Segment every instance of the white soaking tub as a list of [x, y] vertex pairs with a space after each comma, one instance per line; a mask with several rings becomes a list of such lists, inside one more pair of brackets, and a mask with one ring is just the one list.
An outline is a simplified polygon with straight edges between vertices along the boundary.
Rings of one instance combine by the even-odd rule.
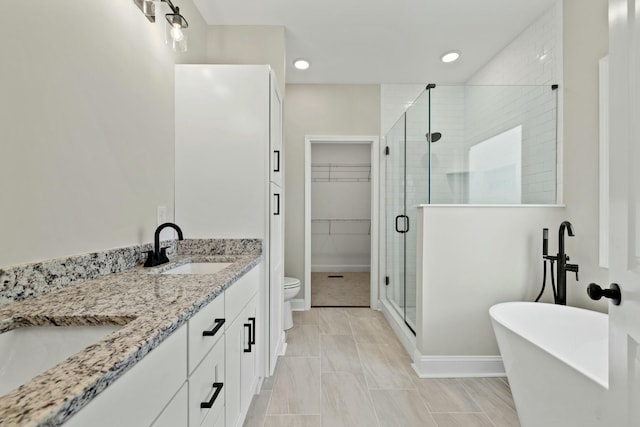
[[526, 302], [509, 302], [495, 305], [490, 308], [491, 319], [505, 367], [522, 427], [598, 427], [604, 425], [605, 409], [604, 403], [608, 387], [608, 315], [601, 313], [569, 306]]

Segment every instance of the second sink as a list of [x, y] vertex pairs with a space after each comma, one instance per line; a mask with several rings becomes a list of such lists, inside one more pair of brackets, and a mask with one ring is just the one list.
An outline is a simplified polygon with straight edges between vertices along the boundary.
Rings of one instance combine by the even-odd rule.
[[189, 263], [178, 266], [163, 272], [160, 274], [212, 274], [217, 272], [231, 265], [233, 263], [228, 263], [222, 262], [218, 263], [212, 262], [195, 262], [193, 263]]

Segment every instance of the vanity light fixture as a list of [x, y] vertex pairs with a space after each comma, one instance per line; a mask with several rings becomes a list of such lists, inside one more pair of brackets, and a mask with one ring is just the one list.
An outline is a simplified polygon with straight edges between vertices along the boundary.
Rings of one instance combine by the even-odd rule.
[[310, 63], [307, 59], [299, 58], [293, 61], [293, 63], [294, 67], [299, 70], [306, 70], [310, 67]]
[[460, 51], [455, 50], [444, 53], [441, 57], [441, 61], [445, 63], [450, 63], [455, 61], [458, 60], [461, 54]]
[[166, 2], [172, 13], [165, 14], [166, 21], [165, 30], [165, 37], [166, 43], [171, 45], [173, 50], [179, 52], [185, 52], [187, 49], [187, 34], [188, 22], [180, 13], [179, 7], [173, 5], [172, 0], [132, 0], [144, 14], [150, 22], [154, 23], [156, 19], [156, 3]]

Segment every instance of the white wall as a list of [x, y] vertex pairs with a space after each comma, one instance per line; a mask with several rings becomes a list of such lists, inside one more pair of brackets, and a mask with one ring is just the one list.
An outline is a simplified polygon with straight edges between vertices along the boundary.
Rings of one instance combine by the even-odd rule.
[[599, 267], [599, 237], [598, 229], [599, 211], [598, 206], [599, 160], [598, 91], [598, 60], [608, 53], [608, 0], [591, 0], [587, 8], [582, 0], [564, 0], [564, 150], [564, 201], [567, 207], [566, 219], [571, 221], [575, 229], [576, 237], [568, 240], [566, 251], [571, 257], [571, 261], [580, 265], [580, 285], [569, 287], [567, 291], [568, 304], [592, 308], [606, 312], [608, 305], [607, 301], [593, 302], [586, 294], [586, 288], [590, 282], [608, 283], [608, 270]]
[[285, 276], [304, 279], [304, 165], [305, 135], [340, 135], [351, 136], [378, 135], [380, 127], [380, 89], [378, 85], [287, 85], [284, 107], [285, 199], [286, 218], [285, 233]]
[[205, 60], [205, 24], [190, 0], [181, 0], [179, 6], [190, 24], [189, 53], [175, 56], [164, 42], [163, 17], [152, 25], [130, 0], [117, 2], [106, 0], [53, 2], [42, 0], [5, 0], [2, 11], [9, 17], [0, 28], [2, 63], [0, 70], [0, 128], [2, 132], [0, 147], [0, 196], [2, 203], [0, 266], [5, 266], [151, 241], [156, 225], [156, 206], [165, 205], [171, 220], [173, 209], [173, 67], [175, 62], [197, 62]]
[[[564, 208], [515, 206], [511, 207], [450, 207], [431, 205], [420, 208], [420, 222], [418, 228], [418, 300], [418, 323], [417, 350], [423, 355], [460, 356], [486, 356], [499, 355], [488, 312], [492, 305], [500, 302], [535, 299], [542, 283], [542, 228], [553, 230], [565, 214]], [[552, 301], [548, 278], [544, 301]], [[550, 249], [557, 244], [554, 234], [550, 233]], [[569, 277], [568, 288], [576, 283]]]
[[228, 64], [269, 64], [274, 71], [278, 82], [280, 93], [284, 94], [285, 88], [285, 63], [286, 59], [285, 32], [284, 26], [278, 26], [239, 25], [235, 26], [207, 26], [207, 63]]

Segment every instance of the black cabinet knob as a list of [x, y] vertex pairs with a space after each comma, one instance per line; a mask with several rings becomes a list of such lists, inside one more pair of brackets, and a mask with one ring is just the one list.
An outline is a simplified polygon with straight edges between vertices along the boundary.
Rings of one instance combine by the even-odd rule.
[[608, 289], [602, 289], [599, 285], [595, 283], [591, 283], [587, 289], [587, 293], [591, 299], [595, 300], [599, 300], [603, 297], [611, 299], [614, 305], [619, 305], [621, 301], [621, 292], [619, 287], [616, 283], [612, 283]]

